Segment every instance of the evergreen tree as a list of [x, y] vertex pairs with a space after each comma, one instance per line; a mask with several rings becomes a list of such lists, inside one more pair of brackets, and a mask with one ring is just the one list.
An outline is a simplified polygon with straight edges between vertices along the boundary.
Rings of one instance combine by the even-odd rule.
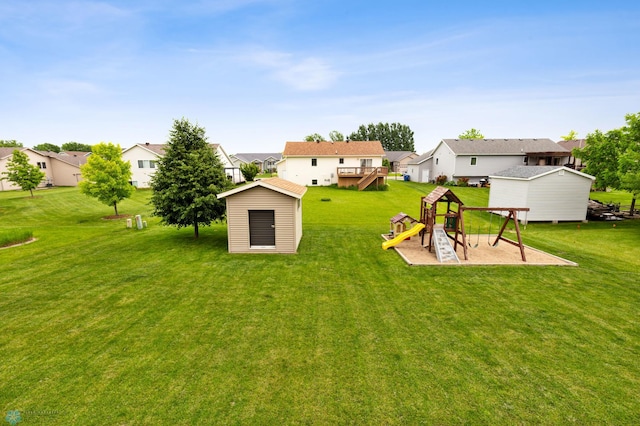
[[195, 237], [199, 237], [199, 225], [209, 226], [213, 221], [224, 219], [226, 211], [226, 200], [219, 200], [216, 195], [234, 186], [225, 175], [223, 164], [206, 140], [205, 129], [191, 123], [184, 118], [175, 121], [166, 147], [164, 157], [158, 160], [158, 168], [151, 182], [152, 193], [151, 202], [154, 207], [153, 215], [160, 217], [165, 225], [181, 227], [193, 226]]
[[135, 189], [130, 183], [132, 175], [130, 163], [122, 160], [122, 151], [121, 146], [103, 142], [92, 147], [92, 153], [88, 158], [86, 163], [80, 167], [83, 180], [79, 182], [80, 191], [84, 194], [96, 198], [101, 202], [107, 205], [113, 205], [116, 217], [118, 214], [117, 203], [131, 196]]
[[47, 175], [39, 169], [39, 167], [30, 163], [28, 155], [17, 149], [13, 151], [12, 159], [7, 162], [7, 172], [3, 172], [7, 180], [19, 186], [24, 190], [29, 190], [33, 198], [33, 191], [42, 181]]

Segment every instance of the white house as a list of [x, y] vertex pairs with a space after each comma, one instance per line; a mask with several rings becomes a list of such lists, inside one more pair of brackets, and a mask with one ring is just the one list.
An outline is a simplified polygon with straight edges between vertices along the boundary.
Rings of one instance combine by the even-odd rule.
[[230, 158], [234, 166], [239, 168], [244, 164], [252, 163], [257, 165], [261, 173], [264, 172], [274, 172], [276, 169], [276, 163], [282, 159], [282, 153], [237, 153], [231, 155]]
[[[131, 185], [141, 188], [149, 188], [151, 179], [157, 169], [157, 160], [163, 156], [165, 151], [165, 144], [157, 144], [145, 143], [143, 144], [137, 144], [124, 150], [122, 154], [122, 160], [130, 162], [132, 173]], [[223, 165], [228, 176], [236, 183], [243, 180], [238, 168], [233, 166], [231, 160], [220, 144], [209, 144], [217, 154]]]
[[431, 172], [432, 156], [433, 150], [426, 153], [419, 156], [413, 159], [408, 161], [407, 166], [406, 174], [409, 175], [409, 179], [413, 181], [426, 183], [431, 181]]
[[531, 209], [519, 220], [536, 221], [582, 221], [586, 219], [590, 189], [595, 177], [586, 174], [564, 166], [517, 166], [490, 175], [490, 186], [489, 207], [527, 207]]
[[410, 161], [418, 157], [417, 153], [410, 151], [385, 151], [385, 157], [389, 162], [389, 167], [391, 172], [403, 174], [407, 172], [407, 166]]
[[14, 150], [18, 150], [26, 154], [31, 164], [38, 166], [41, 171], [45, 173], [45, 178], [38, 187], [57, 186], [76, 186], [81, 179], [80, 169], [80, 165], [85, 164], [90, 153], [82, 152], [63, 152], [59, 153], [51, 152], [43, 152], [24, 147], [15, 148], [13, 147], [0, 147], [0, 190], [13, 190], [20, 189], [20, 187], [5, 179], [3, 173], [7, 171], [7, 163], [12, 159]]
[[[516, 166], [525, 165], [563, 165], [567, 162], [571, 152], [548, 138], [541, 139], [443, 139], [438, 144], [425, 158], [421, 156], [409, 163], [408, 170], [411, 180], [416, 180], [422, 182], [434, 181], [440, 176], [445, 176], [447, 181], [456, 181], [461, 178], [468, 178], [470, 184], [478, 183], [495, 172]], [[420, 164], [414, 164], [419, 158]]]
[[325, 186], [333, 184], [340, 186], [358, 185], [360, 189], [374, 183], [383, 183], [388, 173], [387, 167], [382, 167], [382, 160], [385, 154], [380, 141], [342, 141], [338, 142], [326, 141], [316, 142], [286, 142], [282, 160], [277, 163], [278, 177], [306, 186]]

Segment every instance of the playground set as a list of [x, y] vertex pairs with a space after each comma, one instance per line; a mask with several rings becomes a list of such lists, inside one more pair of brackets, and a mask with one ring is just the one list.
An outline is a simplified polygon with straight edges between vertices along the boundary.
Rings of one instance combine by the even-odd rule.
[[[459, 245], [463, 248], [464, 259], [468, 261], [468, 246], [470, 246], [465, 228], [464, 217], [464, 211], [483, 211], [491, 213], [499, 213], [504, 219], [499, 231], [491, 245], [495, 247], [501, 241], [519, 247], [522, 261], [527, 262], [518, 219], [518, 212], [528, 212], [530, 208], [506, 207], [467, 207], [449, 188], [438, 186], [429, 194], [421, 198], [420, 219], [417, 220], [401, 212], [390, 220], [390, 239], [382, 243], [383, 250], [393, 247], [414, 236], [420, 236], [422, 247], [431, 252], [435, 251], [439, 262], [460, 261], [456, 252]], [[513, 220], [517, 241], [513, 241], [502, 236], [511, 220]], [[438, 205], [446, 202], [446, 209], [441, 207], [439, 212]]]

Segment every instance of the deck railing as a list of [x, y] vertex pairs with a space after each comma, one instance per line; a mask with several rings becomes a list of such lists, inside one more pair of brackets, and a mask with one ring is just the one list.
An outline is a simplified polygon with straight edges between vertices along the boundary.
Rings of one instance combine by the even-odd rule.
[[388, 175], [388, 167], [338, 167], [337, 172], [339, 177], [355, 177], [369, 175], [375, 171], [377, 175], [380, 175], [384, 176]]

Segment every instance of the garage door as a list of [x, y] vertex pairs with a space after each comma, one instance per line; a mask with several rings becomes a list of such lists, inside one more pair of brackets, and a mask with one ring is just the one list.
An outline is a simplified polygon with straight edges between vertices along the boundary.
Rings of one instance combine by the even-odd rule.
[[250, 246], [275, 246], [275, 216], [273, 210], [249, 210], [249, 218]]

